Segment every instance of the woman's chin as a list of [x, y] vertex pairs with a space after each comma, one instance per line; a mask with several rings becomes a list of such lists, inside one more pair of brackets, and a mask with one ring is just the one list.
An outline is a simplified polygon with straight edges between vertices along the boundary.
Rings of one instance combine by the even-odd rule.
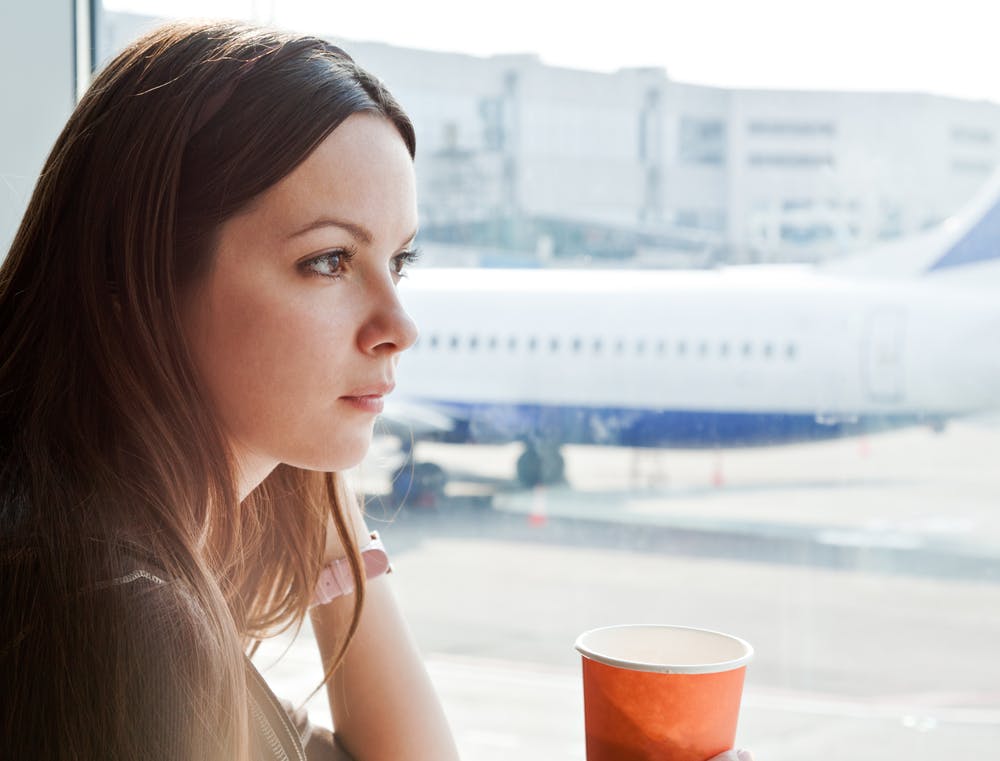
[[349, 470], [360, 465], [368, 453], [372, 441], [371, 430], [367, 435], [340, 442], [336, 448], [313, 453], [288, 462], [288, 464], [307, 470], [326, 472], [337, 472]]

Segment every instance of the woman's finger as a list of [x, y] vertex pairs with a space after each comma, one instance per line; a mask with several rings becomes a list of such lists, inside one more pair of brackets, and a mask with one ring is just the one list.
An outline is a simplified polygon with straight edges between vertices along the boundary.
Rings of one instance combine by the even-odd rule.
[[708, 761], [753, 761], [753, 757], [750, 751], [743, 749], [733, 749], [718, 755]]

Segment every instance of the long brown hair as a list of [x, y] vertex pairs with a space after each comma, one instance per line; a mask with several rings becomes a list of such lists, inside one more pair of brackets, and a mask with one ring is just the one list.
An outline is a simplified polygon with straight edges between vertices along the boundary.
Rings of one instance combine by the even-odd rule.
[[[219, 758], [245, 758], [248, 730], [242, 654], [260, 639], [302, 623], [320, 568], [328, 519], [332, 515], [351, 562], [358, 588], [353, 619], [345, 627], [342, 655], [358, 624], [364, 589], [360, 558], [342, 508], [348, 496], [338, 476], [279, 466], [241, 505], [235, 490], [234, 465], [182, 337], [179, 305], [182, 293], [208, 269], [218, 226], [291, 171], [349, 115], [367, 110], [392, 121], [413, 156], [416, 146], [412, 124], [387, 90], [339, 49], [320, 39], [233, 23], [170, 24], [138, 40], [113, 60], [94, 81], [53, 147], [0, 275], [0, 534], [7, 557], [32, 558], [0, 579], [0, 601], [14, 626], [6, 634], [23, 644], [31, 627], [65, 628], [63, 647], [98, 647], [111, 622], [89, 641], [67, 634], [82, 622], [58, 619], [61, 601], [87, 585], [95, 588], [120, 569], [121, 551], [91, 548], [141, 547], [163, 573], [186, 584], [216, 658], [226, 726], [219, 726]], [[96, 725], [115, 732], [115, 715], [128, 709], [108, 699], [75, 707]], [[38, 688], [7, 685], [30, 712]], [[114, 651], [106, 648], [108, 673], [115, 673]], [[0, 656], [12, 653], [12, 641], [0, 642]]]

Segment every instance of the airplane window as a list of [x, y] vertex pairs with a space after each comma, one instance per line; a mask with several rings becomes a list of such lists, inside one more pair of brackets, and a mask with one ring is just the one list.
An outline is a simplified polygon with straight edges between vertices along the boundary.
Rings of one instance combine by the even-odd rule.
[[[993, 664], [1000, 635], [1000, 470], [990, 460], [1000, 448], [1000, 391], [981, 349], [1000, 333], [1000, 290], [977, 281], [977, 272], [1000, 271], [1000, 190], [979, 208], [969, 202], [1000, 183], [1000, 78], [967, 50], [991, 50], [993, 4], [906, 5], [906, 17], [873, 11], [863, 19], [871, 55], [843, 55], [843, 38], [861, 22], [839, 12], [823, 39], [807, 28], [808, 14], [761, 12], [755, 3], [731, 4], [724, 20], [711, 2], [671, 4], [676, 23], [658, 25], [653, 2], [612, 8], [631, 30], [567, 62], [571, 45], [597, 36], [545, 27], [548, 8], [538, 3], [523, 36], [492, 41], [459, 25], [351, 26], [373, 3], [337, 14], [337, 4], [265, 0], [201, 0], [206, 15], [231, 16], [235, 5], [305, 33], [337, 32], [337, 43], [384, 82], [415, 122], [421, 259], [398, 291], [423, 336], [399, 364], [392, 400], [413, 408], [384, 430], [415, 430], [412, 446], [380, 431], [356, 483], [399, 571], [391, 579], [449, 714], [464, 758], [545, 761], [586, 757], [577, 635], [590, 625], [644, 622], [677, 623], [733, 632], [754, 644], [736, 740], [762, 760], [835, 758], [922, 761], [982, 758], [1000, 744], [1000, 693]], [[105, 62], [178, 0], [103, 0], [96, 58]], [[261, 661], [289, 679], [278, 696], [301, 702], [318, 682], [308, 627], [285, 658], [265, 640]], [[1, 85], [10, 118], [0, 121], [0, 240], [11, 238], [5, 154], [24, 151], [2, 122], [30, 122], [55, 137], [62, 124], [44, 124], [46, 110], [11, 100]], [[678, 35], [705, 40], [738, 16], [726, 47], [678, 44]], [[64, 0], [13, 1], [13, 10], [81, 6]], [[316, 724], [331, 726], [322, 692], [306, 705]], [[597, 15], [577, 3], [573, 26], [592, 30]], [[940, 335], [979, 335], [985, 341], [941, 346]], [[941, 246], [922, 229], [950, 219]], [[919, 48], [934, 39], [933, 81]], [[533, 282], [523, 289], [505, 268], [513, 263]], [[518, 7], [496, 6], [515, 31]], [[488, 351], [488, 362], [467, 362], [462, 351]], [[767, 67], [763, 50], [795, 65]]]

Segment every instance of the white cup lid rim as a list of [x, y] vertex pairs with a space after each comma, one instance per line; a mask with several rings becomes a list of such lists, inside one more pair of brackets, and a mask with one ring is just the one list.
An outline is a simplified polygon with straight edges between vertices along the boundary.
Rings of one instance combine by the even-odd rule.
[[[625, 624], [596, 628], [583, 633], [576, 639], [575, 648], [587, 659], [608, 665], [635, 671], [674, 674], [695, 674], [716, 673], [738, 669], [746, 665], [754, 655], [753, 647], [746, 641], [733, 635], [698, 627], [658, 624]], [[597, 652], [586, 644], [585, 639], [597, 633], [623, 629], [667, 630], [695, 632], [722, 638], [740, 646], [744, 652], [738, 658], [694, 664], [680, 663], [675, 664], [618, 658]]]

